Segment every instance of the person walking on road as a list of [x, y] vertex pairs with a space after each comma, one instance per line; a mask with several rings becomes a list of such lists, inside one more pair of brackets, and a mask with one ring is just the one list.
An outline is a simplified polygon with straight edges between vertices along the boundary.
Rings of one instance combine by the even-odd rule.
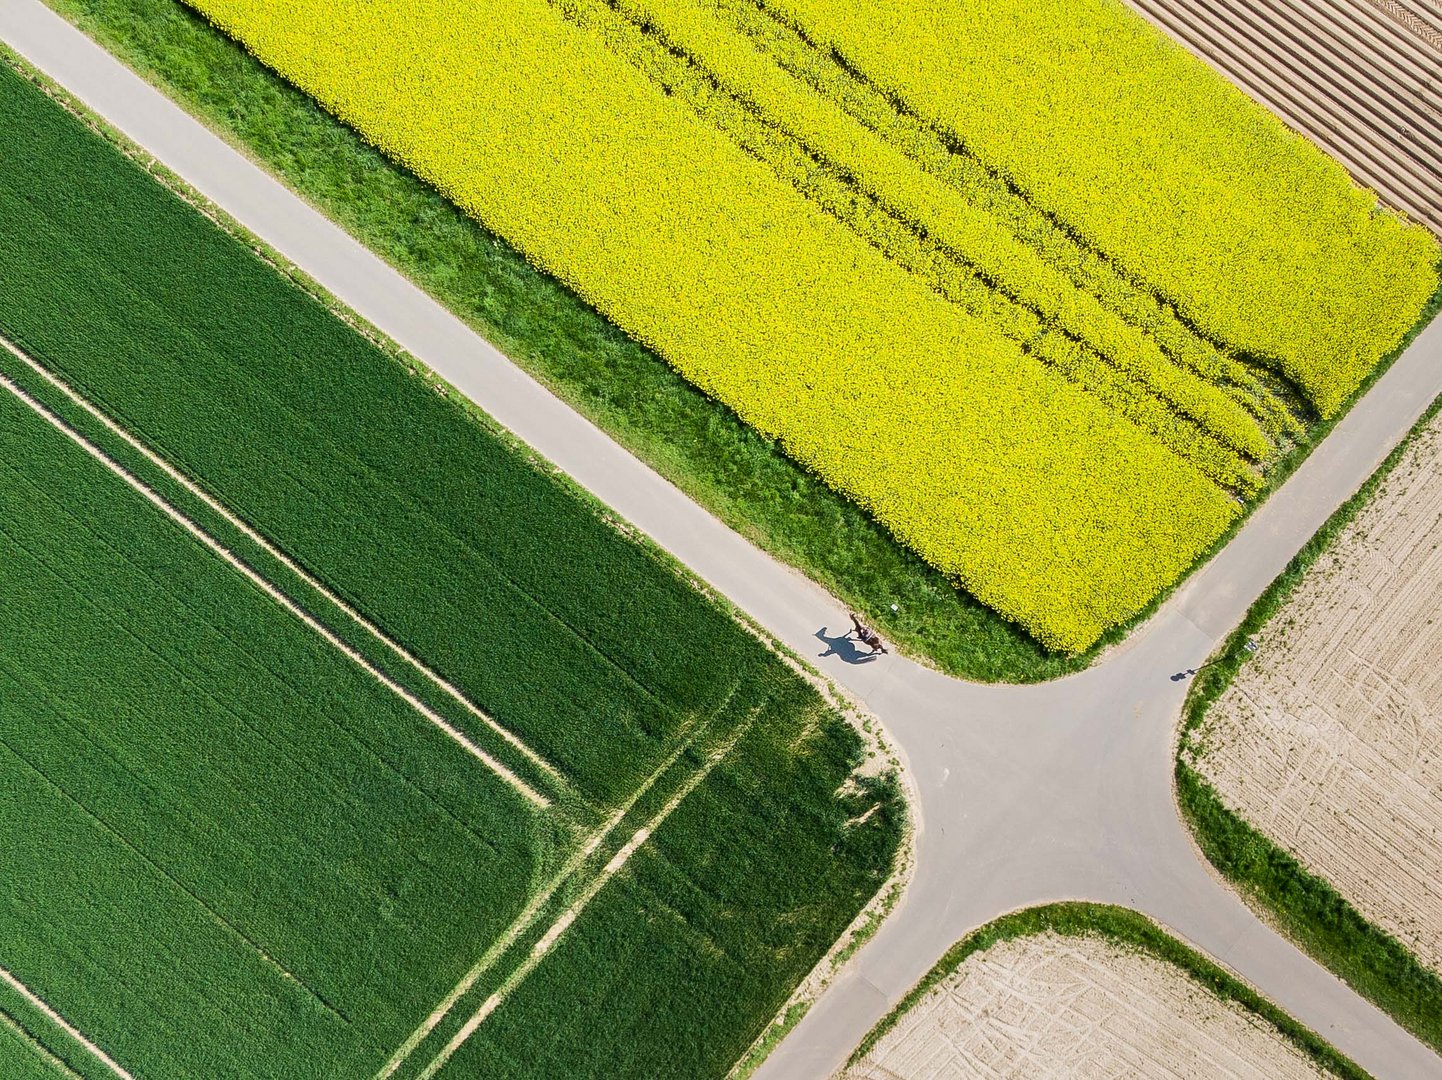
[[871, 648], [871, 655], [888, 652], [883, 643], [878, 633], [862, 623], [858, 615], [854, 611], [849, 613], [854, 628], [854, 633], [859, 640]]

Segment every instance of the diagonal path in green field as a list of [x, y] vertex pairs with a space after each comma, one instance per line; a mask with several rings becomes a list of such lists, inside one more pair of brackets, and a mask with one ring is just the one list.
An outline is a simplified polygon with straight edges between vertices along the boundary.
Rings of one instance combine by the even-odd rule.
[[0, 335], [0, 374], [4, 374], [242, 563], [249, 567], [369, 661], [505, 763], [533, 787], [558, 801], [552, 809], [557, 821], [573, 831], [582, 831], [606, 812], [582, 795], [563, 775], [545, 773], [484, 725], [425, 674], [428, 669], [382, 631], [379, 637], [355, 617], [355, 608], [323, 585], [314, 588], [315, 575], [295, 563], [269, 539], [195, 484], [95, 405]]
[[[566, 787], [567, 782], [560, 772], [516, 735], [478, 707], [455, 686], [431, 669], [249, 525], [94, 405], [54, 373], [6, 338], [0, 335], [0, 346], [137, 453], [257, 546], [346, 615], [354, 623], [512, 747], [555, 782]], [[83, 439], [82, 444], [114, 471], [124, 472], [118, 463]], [[54, 424], [61, 425], [74, 440], [83, 438], [46, 410], [44, 414]], [[22, 395], [33, 408], [41, 407], [11, 383], [5, 388]], [[173, 516], [181, 513], [166, 504]], [[142, 483], [131, 476], [132, 487]], [[455, 732], [452, 737], [461, 741], [464, 737]], [[186, 528], [200, 529], [192, 521]], [[472, 749], [464, 740], [461, 744]]]
[[[578, 844], [563, 866], [536, 891], [527, 905], [465, 975], [389, 1059], [373, 1080], [390, 1080], [447, 1019], [461, 1002], [471, 995], [482, 979], [532, 932], [560, 898], [578, 887], [587, 901], [621, 867], [608, 864], [588, 873], [586, 869], [614, 843], [612, 835], [705, 733], [725, 708], [703, 724], [694, 724], [683, 731], [673, 752], [611, 816]], [[683, 780], [679, 792], [669, 797], [661, 812], [642, 829], [649, 835], [709, 773], [725, 754], [712, 750], [700, 769], [694, 770]], [[748, 724], [731, 731], [724, 745], [728, 751], [740, 738]], [[577, 910], [585, 904], [583, 899], [566, 910]]]
[[[0, 966], [0, 981], [27, 1004], [78, 1046], [88, 1055], [120, 1080], [136, 1080], [131, 1074], [38, 996], [8, 970]], [[20, 1032], [28, 1039], [34, 1041], [37, 1053], [43, 1055], [46, 1060], [64, 1074], [70, 1076], [78, 1075], [56, 1055], [41, 1044], [1, 1009], [0, 1019], [7, 1028]]]
[[[585, 885], [579, 896], [547, 927], [542, 935], [531, 947], [520, 964], [476, 1010], [444, 1045], [434, 1059], [417, 1075], [416, 1080], [431, 1080], [476, 1032], [491, 1014], [502, 1005], [508, 995], [536, 969], [589, 904], [627, 865], [631, 859], [665, 822], [682, 802], [701, 785], [744, 737], [754, 717], [734, 729], [721, 744], [710, 751], [701, 767], [692, 771], [680, 787], [621, 847], [601, 869]], [[378, 1075], [376, 1080], [384, 1080], [384, 1075]]]
[[[265, 554], [273, 563], [300, 582], [416, 674], [521, 755], [561, 791], [575, 794], [569, 782], [554, 766], [525, 743], [520, 737], [479, 708], [451, 682], [446, 680], [237, 515], [115, 421], [58, 376], [0, 334], [0, 348], [100, 426], [104, 434], [115, 437], [180, 490]], [[238, 559], [238, 552], [225, 540], [218, 537], [155, 489], [154, 485], [136, 477], [131, 469], [51, 413], [47, 418], [62, 425], [71, 438], [82, 440], [94, 457], [97, 453], [109, 468], [129, 476], [133, 487], [137, 484], [150, 493], [146, 498], [161, 500], [171, 514], [185, 520], [187, 530], [198, 529], [208, 537], [207, 546], [217, 545]], [[270, 575], [247, 563], [250, 571], [264, 577], [271, 586], [280, 585]], [[308, 606], [305, 614], [316, 615]], [[286, 592], [293, 602], [296, 595]]]
[[[551, 801], [413, 694], [380, 670], [356, 650], [176, 509], [6, 376], [0, 374], [0, 386], [95, 459], [253, 585], [440, 730], [469, 754], [499, 776], [538, 807], [549, 807]], [[375, 629], [374, 634], [398, 652], [403, 652]], [[307, 583], [319, 591], [326, 590], [310, 578]], [[252, 538], [264, 544], [258, 534], [252, 534]], [[173, 479], [186, 483], [177, 473]], [[6, 342], [11, 351], [23, 356]]]
[[[174, 1025], [160, 1045], [179, 1058], [235, 1039], [259, 1061], [291, 1061], [290, 1075], [335, 1076], [334, 1064], [351, 1054], [347, 1078], [370, 1070], [414, 1006], [448, 983], [457, 947], [468, 951], [489, 940], [526, 900], [525, 880], [543, 869], [543, 819], [513, 787], [468, 763], [440, 733], [264, 596], [22, 401], [0, 393], [0, 436], [7, 449], [0, 487], [4, 516], [0, 619], [6, 659], [0, 793], [0, 860], [8, 869], [0, 900], [4, 966], [109, 1050], [135, 1055], [144, 1075], [173, 1075], [136, 1036]], [[268, 677], [289, 668], [305, 672], [301, 684]], [[202, 1049], [176, 1053], [177, 1038]], [[231, 1075], [186, 1067], [183, 1075]]]

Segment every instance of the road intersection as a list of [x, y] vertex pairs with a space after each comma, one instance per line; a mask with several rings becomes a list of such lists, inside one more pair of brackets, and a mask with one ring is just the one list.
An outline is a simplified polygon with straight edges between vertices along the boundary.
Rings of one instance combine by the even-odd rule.
[[434, 371], [861, 701], [881, 720], [912, 778], [918, 801], [915, 875], [897, 908], [757, 1073], [764, 1080], [821, 1080], [839, 1066], [865, 1032], [965, 933], [1005, 912], [1049, 900], [1080, 899], [1120, 903], [1151, 916], [1232, 970], [1380, 1078], [1442, 1076], [1440, 1058], [1260, 921], [1206, 866], [1178, 814], [1171, 783], [1176, 726], [1189, 681], [1171, 676], [1201, 665], [1311, 535], [1384, 459], [1442, 388], [1442, 319], [1432, 324], [1225, 548], [1197, 572], [1128, 639], [1085, 672], [1033, 687], [990, 686], [959, 681], [895, 655], [861, 663], [825, 642], [850, 628], [844, 611], [828, 593], [737, 535], [545, 389], [405, 278], [37, 0], [0, 0], [0, 39]]

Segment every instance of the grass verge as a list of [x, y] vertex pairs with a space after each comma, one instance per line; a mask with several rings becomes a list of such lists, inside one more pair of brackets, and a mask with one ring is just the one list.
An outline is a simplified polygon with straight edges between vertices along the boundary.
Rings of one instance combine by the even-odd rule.
[[[802, 571], [871, 618], [899, 647], [950, 674], [980, 681], [1033, 682], [1087, 667], [1103, 649], [1123, 639], [1162, 599], [1080, 655], [1053, 654], [899, 545], [861, 509], [820, 482], [726, 409], [694, 388], [653, 353], [629, 339], [563, 285], [529, 265], [513, 248], [456, 209], [444, 197], [392, 162], [176, 0], [49, 0], [51, 5], [447, 306], [551, 389], [741, 534]], [[1273, 490], [1331, 426], [1328, 422], [1273, 468], [1266, 491]]]
[[1067, 936], [1098, 936], [1174, 964], [1223, 1001], [1234, 1001], [1274, 1026], [1321, 1067], [1349, 1080], [1364, 1080], [1369, 1075], [1314, 1033], [1229, 973], [1165, 931], [1141, 914], [1118, 906], [1084, 902], [1063, 902], [1020, 910], [1003, 916], [963, 937], [865, 1038], [847, 1062], [856, 1063], [893, 1027], [902, 1016], [970, 956], [1007, 940], [1049, 932]]
[[1176, 763], [1176, 788], [1179, 805], [1204, 854], [1253, 907], [1257, 908], [1313, 957], [1430, 1046], [1442, 1053], [1442, 978], [1423, 965], [1394, 938], [1372, 925], [1325, 880], [1305, 870], [1297, 860], [1227, 807], [1201, 775], [1184, 761], [1182, 751], [1203, 723], [1207, 710], [1230, 684], [1249, 655], [1244, 646], [1282, 607], [1308, 570], [1374, 496], [1382, 482], [1402, 458], [1413, 437], [1442, 411], [1440, 397], [1351, 499], [1341, 506], [1307, 543], [1250, 609], [1246, 617], [1197, 677], [1186, 704]]

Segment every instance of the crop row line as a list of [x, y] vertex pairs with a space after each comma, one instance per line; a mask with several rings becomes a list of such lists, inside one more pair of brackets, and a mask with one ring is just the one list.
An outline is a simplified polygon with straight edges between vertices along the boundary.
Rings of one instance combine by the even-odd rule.
[[[347, 615], [354, 622], [491, 730], [559, 784], [568, 784], [560, 772], [516, 735], [476, 706], [457, 688], [408, 651], [362, 614], [333, 593], [322, 583], [272, 543], [86, 399], [65, 382], [6, 338], [0, 335], [0, 345], [67, 398], [221, 518]], [[98, 451], [102, 462], [119, 469], [103, 452]], [[59, 427], [76, 438], [61, 421]]]
[[[819, 49], [799, 26], [793, 26], [759, 0], [614, 0], [635, 7], [645, 20], [694, 22], [696, 10], [705, 9], [709, 21], [726, 22], [747, 44], [749, 49], [724, 48], [727, 55], [756, 70], [755, 53], [872, 135], [884, 148], [960, 199], [963, 206], [985, 224], [978, 235], [1002, 250], [1014, 244], [1016, 253], [992, 264], [1016, 287], [1034, 276], [1042, 290], [1022, 302], [1055, 293], [1063, 280], [1096, 302], [1102, 311], [1139, 334], [1119, 344], [1158, 363], [1189, 371], [1214, 384], [1273, 434], [1295, 429], [1297, 422], [1280, 398], [1250, 369], [1182, 319], [1175, 307], [1148, 284], [1134, 281], [1121, 267], [975, 154], [955, 136], [921, 119], [903, 102], [878, 87], [833, 50]], [[1070, 324], [1081, 318], [1095, 334], [1113, 338], [1121, 328], [1106, 329], [1106, 319], [1082, 310], [1062, 320]], [[1129, 374], [1146, 379], [1146, 368]]]
[[136, 1080], [133, 1076], [98, 1046], [70, 1023], [8, 970], [0, 966], [0, 979], [23, 998], [31, 1006], [62, 1030], [88, 1053], [122, 1080]]
[[709, 754], [704, 764], [690, 775], [682, 786], [631, 837], [587, 884], [580, 895], [555, 919], [532, 947], [523, 962], [479, 1007], [415, 1080], [430, 1080], [544, 959], [595, 897], [627, 864], [684, 800], [702, 784], [718, 764], [723, 761], [750, 729], [750, 720], [734, 730], [726, 740]]
[[[153, 490], [5, 375], [0, 375], [0, 385], [82, 449], [273, 600], [492, 771], [535, 805], [545, 808], [551, 806], [551, 801], [371, 662], [279, 589], [246, 564]], [[7, 349], [34, 367], [34, 363], [11, 343], [0, 339]], [[311, 585], [326, 596], [330, 594], [311, 578]], [[157, 466], [168, 469], [168, 465], [155, 458]], [[178, 473], [173, 479], [188, 484]], [[76, 397], [76, 402], [84, 407], [87, 403]], [[69, 389], [57, 381], [56, 385], [62, 389]], [[346, 606], [331, 597], [341, 608]], [[97, 411], [96, 416], [109, 424]], [[399, 646], [391, 645], [399, 653]]]
[[485, 973], [531, 928], [560, 888], [580, 870], [638, 803], [675, 764], [710, 723], [698, 725], [694, 717], [679, 734], [675, 749], [636, 789], [626, 801], [615, 809], [576, 849], [565, 863], [531, 899], [506, 930], [483, 954], [375, 1075], [374, 1080], [389, 1080]]
[[863, 126], [898, 149], [920, 167], [1003, 221], [1018, 238], [1072, 279], [1078, 288], [1095, 293], [1128, 322], [1148, 332], [1174, 360], [1205, 378], [1222, 381], [1263, 421], [1289, 431], [1298, 430], [1299, 421], [1280, 397], [1262, 381], [1248, 363], [1230, 355], [1230, 346], [1201, 329], [1157, 286], [1132, 272], [1069, 221], [1046, 207], [1008, 173], [980, 157], [958, 134], [922, 116], [897, 94], [877, 84], [835, 46], [821, 46], [801, 23], [768, 0], [712, 0], [717, 11], [781, 68], [829, 100]]

